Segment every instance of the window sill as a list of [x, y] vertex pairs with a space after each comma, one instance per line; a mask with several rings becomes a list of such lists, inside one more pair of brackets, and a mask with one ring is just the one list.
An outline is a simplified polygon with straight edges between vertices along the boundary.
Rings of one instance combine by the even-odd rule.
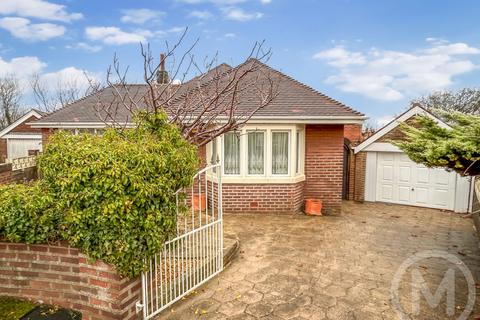
[[[301, 182], [305, 180], [305, 175], [301, 175], [294, 177], [251, 177], [253, 176], [245, 177], [237, 177], [239, 176], [231, 177], [223, 175], [222, 179], [222, 183], [225, 184], [289, 184]], [[216, 182], [217, 177], [209, 176], [208, 180]]]

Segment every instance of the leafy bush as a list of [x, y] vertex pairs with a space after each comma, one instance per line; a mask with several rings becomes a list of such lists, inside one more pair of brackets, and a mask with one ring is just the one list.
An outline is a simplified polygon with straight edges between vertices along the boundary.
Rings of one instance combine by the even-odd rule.
[[11, 241], [32, 243], [44, 242], [60, 238], [79, 248], [92, 259], [100, 259], [115, 266], [120, 275], [134, 277], [145, 269], [145, 260], [159, 252], [164, 242], [176, 230], [176, 206], [175, 191], [188, 186], [199, 165], [197, 149], [184, 140], [176, 127], [167, 123], [165, 114], [139, 114], [141, 120], [135, 129], [120, 130], [108, 129], [102, 137], [88, 134], [75, 135], [65, 132], [56, 132], [50, 139], [37, 163], [42, 178], [35, 186], [13, 185], [0, 188], [0, 235]]
[[437, 122], [426, 116], [417, 116], [413, 124], [401, 123], [399, 128], [406, 134], [406, 139], [401, 141], [394, 141], [392, 142], [405, 152], [413, 161], [423, 164], [428, 167], [442, 167], [453, 170], [462, 175], [469, 175], [474, 176], [480, 174], [480, 116], [474, 115], [463, 114], [459, 112], [436, 112], [449, 124], [450, 128], [441, 127]]
[[43, 188], [38, 184], [32, 186], [28, 186], [20, 184], [11, 184], [13, 185], [0, 186], [0, 234], [7, 240], [15, 242], [38, 243], [42, 243], [59, 239], [59, 225], [62, 218], [60, 212], [56, 210], [52, 196]]

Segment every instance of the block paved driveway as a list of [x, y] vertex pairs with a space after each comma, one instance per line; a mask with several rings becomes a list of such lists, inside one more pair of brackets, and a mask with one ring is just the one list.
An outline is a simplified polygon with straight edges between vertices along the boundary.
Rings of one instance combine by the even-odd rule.
[[[220, 275], [162, 314], [158, 319], [350, 319], [398, 319], [390, 300], [391, 281], [397, 269], [404, 260], [413, 254], [425, 250], [443, 250], [458, 257], [468, 266], [478, 283], [480, 275], [480, 254], [473, 230], [472, 220], [453, 213], [438, 210], [383, 204], [360, 204], [345, 202], [341, 217], [309, 217], [301, 215], [225, 215], [225, 232], [237, 234], [241, 242], [240, 252], [237, 257]], [[456, 296], [455, 316], [447, 316], [444, 294], [437, 309], [429, 307], [424, 298], [420, 300], [418, 312], [412, 319], [456, 319], [462, 312], [467, 300], [467, 284], [460, 271], [456, 269], [455, 292]], [[433, 295], [441, 282], [447, 268], [457, 268], [446, 260], [431, 258], [415, 264]], [[403, 276], [399, 292], [401, 305], [412, 313], [410, 272]], [[480, 298], [477, 294], [476, 309], [469, 319], [480, 313]]]

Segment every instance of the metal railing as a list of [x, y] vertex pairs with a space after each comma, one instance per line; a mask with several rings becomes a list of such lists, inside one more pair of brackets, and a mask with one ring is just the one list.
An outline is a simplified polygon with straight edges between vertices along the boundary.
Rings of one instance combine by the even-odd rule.
[[[142, 311], [144, 320], [152, 318], [213, 277], [223, 270], [223, 226], [222, 203], [222, 188], [220, 164], [215, 164], [200, 170], [193, 178], [193, 186], [187, 190], [180, 190], [176, 192], [177, 202], [177, 228], [176, 236], [165, 243], [161, 252], [148, 261], [149, 270], [142, 274], [142, 301], [137, 304], [137, 309]], [[188, 212], [183, 211], [182, 208], [189, 207]]]
[[36, 166], [36, 156], [26, 156], [28, 157], [23, 157], [11, 159], [6, 159], [6, 162], [12, 164], [12, 170], [14, 171]]

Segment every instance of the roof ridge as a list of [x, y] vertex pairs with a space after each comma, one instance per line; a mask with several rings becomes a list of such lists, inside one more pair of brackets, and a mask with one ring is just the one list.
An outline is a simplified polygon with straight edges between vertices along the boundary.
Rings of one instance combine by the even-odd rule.
[[328, 100], [337, 104], [341, 107], [346, 109], [349, 111], [356, 113], [360, 115], [364, 115], [364, 114], [341, 102], [321, 92], [306, 84], [295, 79], [281, 71], [278, 70], [266, 64], [255, 58], [251, 58], [247, 60], [247, 62], [253, 60], [276, 73], [303, 87], [313, 92], [314, 93], [319, 95]]

